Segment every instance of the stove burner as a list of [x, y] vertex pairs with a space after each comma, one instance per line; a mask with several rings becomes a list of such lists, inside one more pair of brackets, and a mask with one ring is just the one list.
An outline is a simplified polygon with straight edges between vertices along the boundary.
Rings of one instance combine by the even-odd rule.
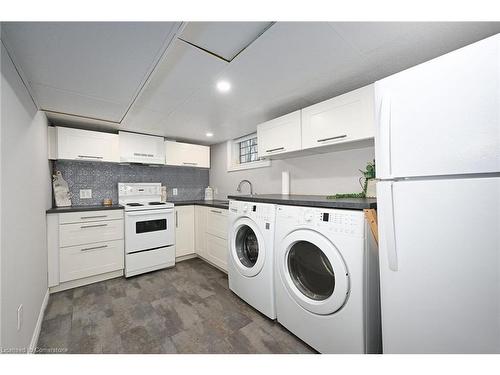
[[139, 203], [127, 203], [127, 206], [132, 206], [134, 207], [139, 206], [143, 206], [143, 204]]
[[164, 205], [167, 203], [161, 202], [150, 202], [147, 204], [152, 205]]

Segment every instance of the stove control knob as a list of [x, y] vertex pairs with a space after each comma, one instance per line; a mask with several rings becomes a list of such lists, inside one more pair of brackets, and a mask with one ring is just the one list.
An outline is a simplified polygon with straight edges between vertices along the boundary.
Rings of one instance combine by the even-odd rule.
[[311, 222], [313, 219], [313, 212], [311, 211], [306, 211], [304, 215], [304, 220], [307, 222]]

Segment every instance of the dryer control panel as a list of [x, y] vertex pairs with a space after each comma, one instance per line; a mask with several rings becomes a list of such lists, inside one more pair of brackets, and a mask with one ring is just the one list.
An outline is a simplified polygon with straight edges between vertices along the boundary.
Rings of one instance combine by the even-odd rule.
[[334, 233], [356, 236], [364, 236], [364, 215], [362, 211], [358, 211], [334, 209], [329, 209], [288, 206], [278, 206], [276, 213], [277, 220], [286, 220], [291, 224], [303, 227], [313, 227], [319, 230]]

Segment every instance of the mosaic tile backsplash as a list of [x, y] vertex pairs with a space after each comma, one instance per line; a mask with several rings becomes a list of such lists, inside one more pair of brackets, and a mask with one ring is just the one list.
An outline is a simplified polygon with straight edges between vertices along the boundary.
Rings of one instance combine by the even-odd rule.
[[[114, 203], [118, 203], [118, 182], [160, 182], [167, 187], [167, 200], [174, 201], [204, 199], [204, 190], [209, 184], [209, 169], [163, 166], [153, 167], [145, 165], [133, 164], [129, 165], [113, 163], [78, 161], [58, 160], [53, 162], [53, 172], [59, 170], [68, 184], [71, 195], [72, 205], [100, 205], [105, 198], [111, 198]], [[92, 199], [80, 199], [80, 189], [92, 189]], [[178, 189], [178, 195], [173, 196], [172, 191], [173, 187]]]

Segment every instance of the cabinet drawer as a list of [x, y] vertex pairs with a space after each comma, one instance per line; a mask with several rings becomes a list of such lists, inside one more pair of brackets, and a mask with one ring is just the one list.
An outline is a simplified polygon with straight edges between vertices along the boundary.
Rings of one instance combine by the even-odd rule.
[[74, 246], [99, 242], [118, 240], [123, 239], [124, 235], [123, 220], [113, 220], [111, 221], [105, 221], [84, 223], [66, 224], [59, 226], [59, 239], [60, 247]]
[[124, 240], [117, 240], [119, 241], [104, 242], [96, 244], [73, 246], [60, 249], [60, 282], [64, 282], [109, 272], [119, 270], [124, 268]]
[[206, 241], [207, 249], [206, 256], [208, 260], [212, 262], [227, 272], [228, 245], [228, 241], [219, 237], [213, 235], [207, 234], [207, 243]]
[[120, 209], [116, 210], [89, 211], [79, 212], [75, 212], [63, 213], [59, 214], [59, 224], [76, 223], [80, 223], [96, 221], [111, 220], [123, 219], [123, 210]]
[[209, 208], [207, 215], [207, 228], [206, 232], [224, 239], [227, 239], [228, 235], [228, 219], [227, 217], [228, 213], [226, 209], [221, 209]]

